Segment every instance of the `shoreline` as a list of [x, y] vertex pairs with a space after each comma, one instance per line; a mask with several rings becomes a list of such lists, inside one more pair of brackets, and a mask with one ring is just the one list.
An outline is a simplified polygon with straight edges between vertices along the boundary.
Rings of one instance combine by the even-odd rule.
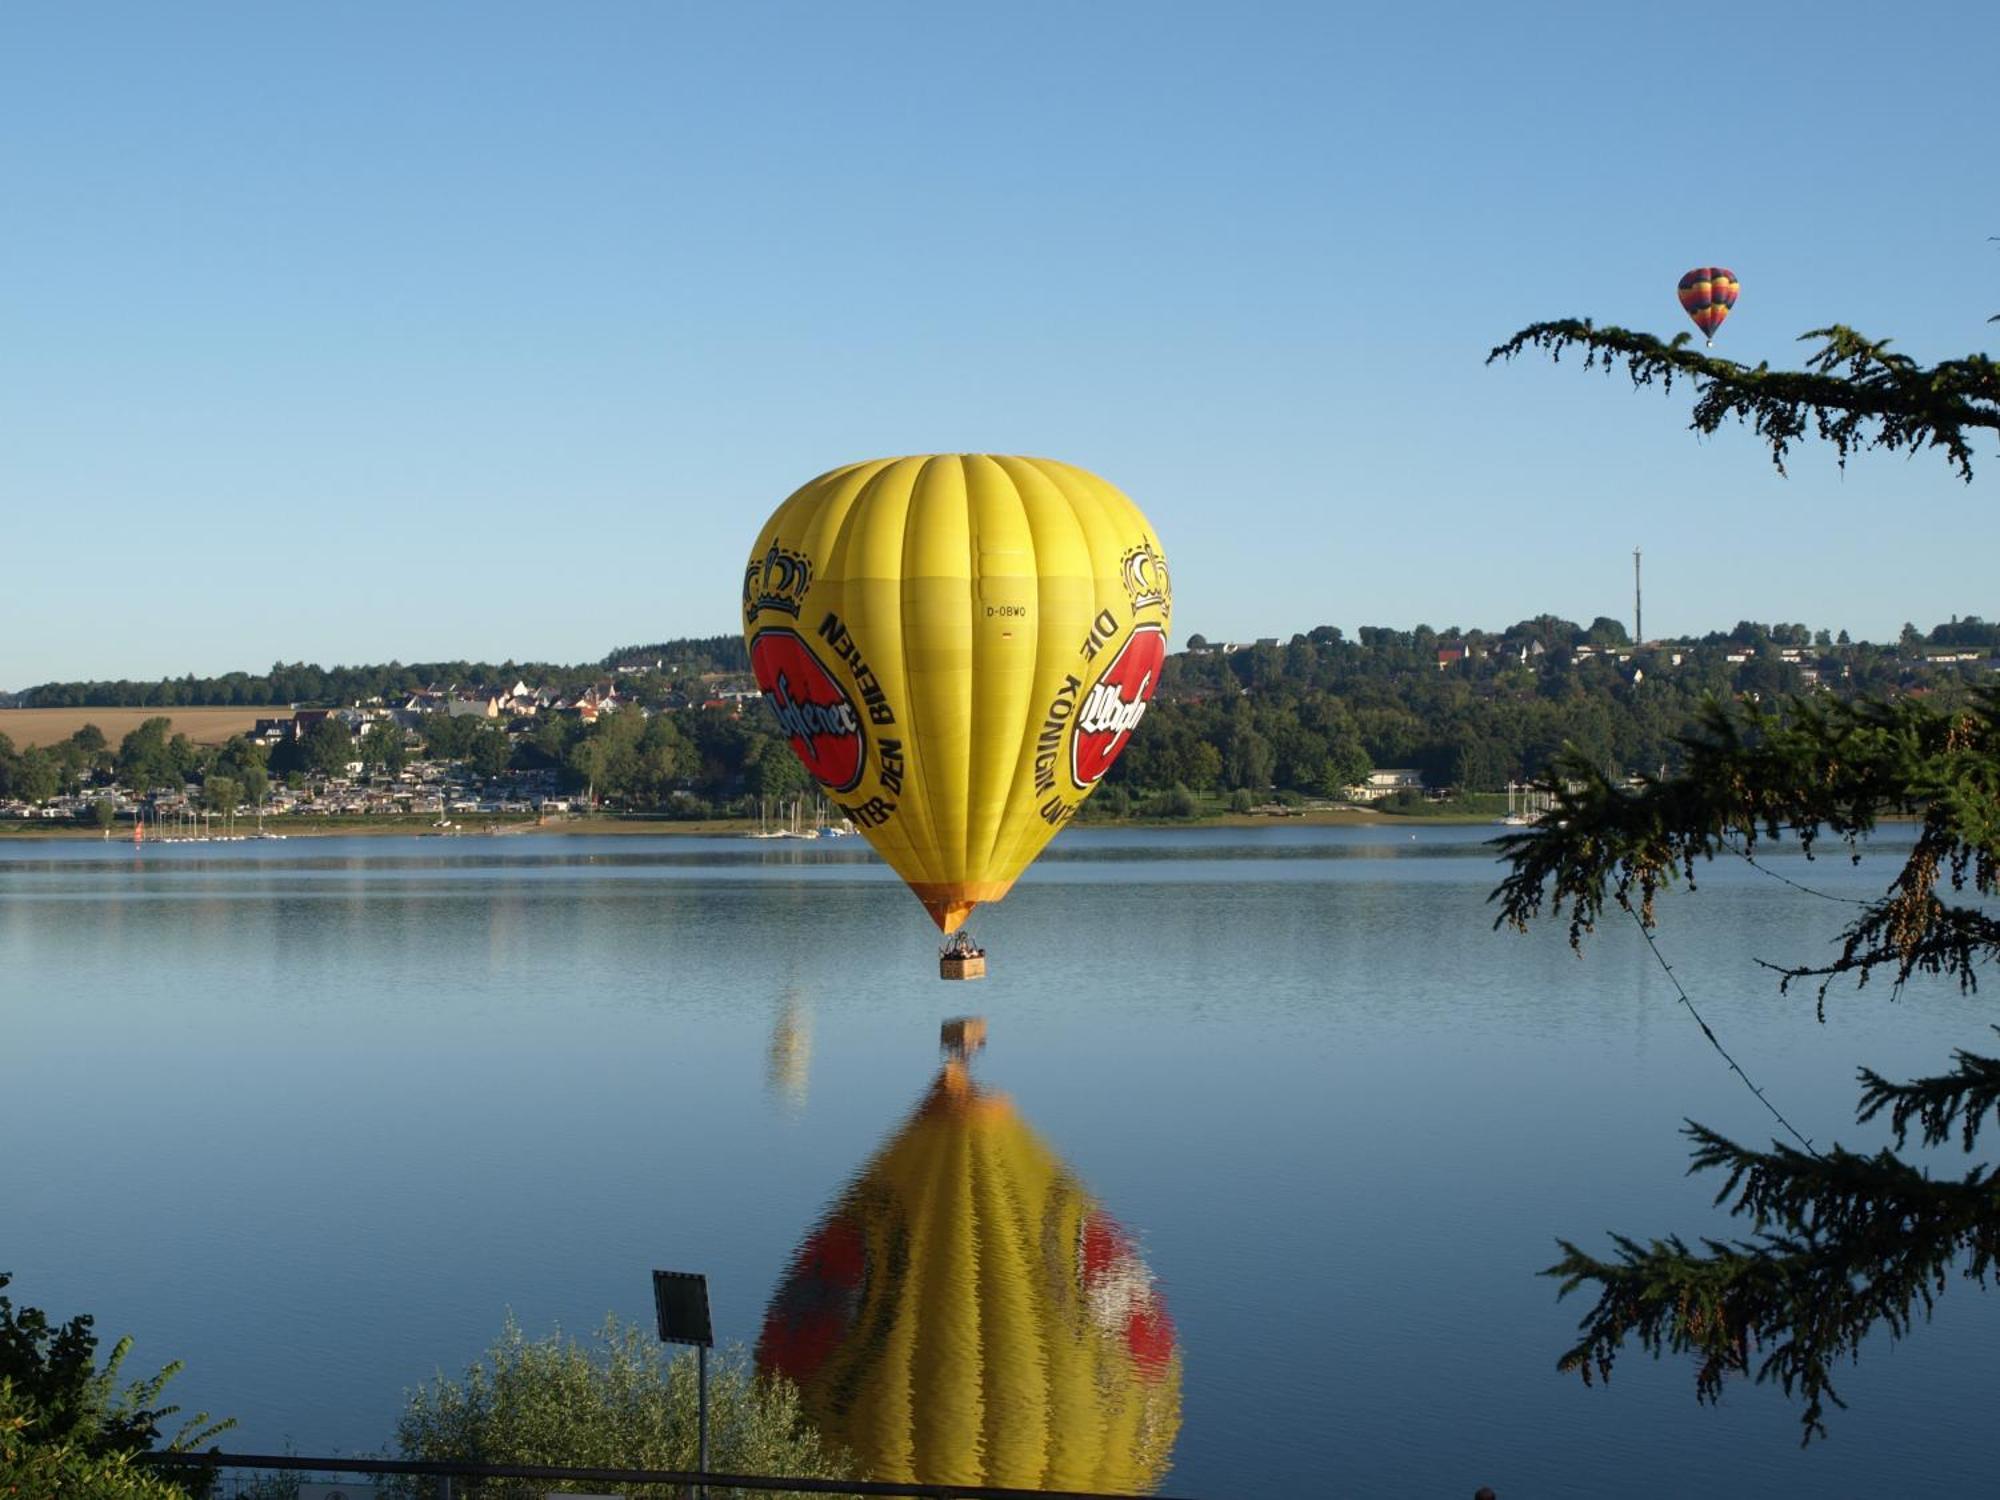
[[[288, 839], [357, 836], [493, 837], [594, 835], [601, 836], [740, 837], [758, 828], [752, 819], [677, 820], [645, 817], [583, 816], [542, 823], [531, 816], [477, 817], [440, 829], [429, 815], [345, 819], [296, 816], [266, 820], [266, 831]], [[1187, 819], [1126, 818], [1079, 821], [1071, 826], [1089, 829], [1234, 829], [1278, 827], [1342, 827], [1501, 826], [1488, 814], [1449, 814], [1414, 816], [1356, 808], [1319, 808], [1284, 817], [1244, 813], [1223, 813]], [[108, 837], [96, 826], [11, 820], [0, 824], [0, 841], [60, 839], [130, 844], [132, 829], [129, 823], [114, 826]], [[259, 841], [253, 821], [246, 833], [241, 819], [235, 841]], [[177, 842], [170, 836], [158, 842]]]

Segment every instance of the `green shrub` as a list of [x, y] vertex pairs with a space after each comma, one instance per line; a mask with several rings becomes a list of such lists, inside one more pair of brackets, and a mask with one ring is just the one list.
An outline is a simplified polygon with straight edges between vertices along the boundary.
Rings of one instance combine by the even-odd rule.
[[[119, 1372], [133, 1344], [130, 1336], [119, 1339], [100, 1370], [96, 1360], [97, 1338], [88, 1314], [53, 1326], [42, 1311], [0, 1300], [0, 1496], [206, 1495], [214, 1480], [209, 1471], [188, 1471], [169, 1480], [128, 1467], [132, 1455], [150, 1450], [159, 1442], [161, 1421], [178, 1413], [178, 1406], [159, 1404], [166, 1384], [183, 1368], [176, 1361], [149, 1378], [118, 1389]], [[198, 1413], [181, 1425], [165, 1450], [184, 1451], [235, 1425], [232, 1419], [213, 1423], [206, 1413]], [[0, 1272], [0, 1289], [12, 1279]]]
[[1132, 798], [1124, 786], [1116, 784], [1100, 785], [1081, 805], [1078, 816], [1080, 821], [1111, 821], [1129, 816], [1132, 808]]
[[1154, 818], [1191, 819], [1200, 813], [1200, 805], [1193, 793], [1184, 785], [1177, 783], [1169, 789], [1156, 794], [1147, 800], [1143, 808], [1144, 815]]
[[[407, 1460], [693, 1470], [698, 1458], [697, 1376], [693, 1351], [669, 1358], [651, 1333], [608, 1316], [588, 1347], [558, 1332], [529, 1341], [510, 1317], [499, 1339], [455, 1381], [441, 1374], [410, 1393], [395, 1436], [399, 1455]], [[846, 1456], [824, 1443], [802, 1414], [794, 1385], [758, 1374], [740, 1347], [712, 1359], [708, 1375], [711, 1471], [837, 1479], [850, 1471]], [[549, 1490], [547, 1482], [480, 1486], [481, 1496], [535, 1495]], [[406, 1479], [390, 1493], [427, 1497], [435, 1491], [433, 1480]], [[633, 1488], [631, 1495], [667, 1493]]]
[[0, 1495], [12, 1500], [186, 1500], [186, 1494], [160, 1475], [134, 1465], [129, 1451], [95, 1451], [73, 1439], [39, 1440], [36, 1435], [47, 1427], [45, 1414], [16, 1389], [11, 1379], [0, 1378]]

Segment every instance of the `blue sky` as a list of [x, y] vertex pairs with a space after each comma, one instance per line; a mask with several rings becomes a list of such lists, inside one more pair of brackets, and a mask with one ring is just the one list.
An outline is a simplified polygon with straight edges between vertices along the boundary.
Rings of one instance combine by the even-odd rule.
[[1536, 612], [1629, 617], [1631, 547], [1646, 548], [1649, 634], [1782, 618], [1879, 637], [1965, 611], [2000, 617], [1991, 525], [2000, 446], [1965, 487], [1938, 460], [1801, 452], [1784, 480], [1747, 434], [1689, 435], [1684, 404], [1545, 362], [1485, 368], [1485, 351], [1524, 322], [1577, 313], [1670, 334], [1684, 326], [1673, 284], [1691, 264], [1730, 265], [1745, 288], [1717, 352], [1794, 362], [1803, 330], [1845, 320], [1927, 360], [1995, 346], [2000, 218], [1985, 157], [2000, 22], [1989, 5], [1482, 6], [646, 4], [213, 6], [12, 6], [0, 15], [0, 559], [0, 688], [57, 678], [259, 669], [274, 660], [591, 659], [620, 644], [733, 629], [733, 575], [760, 522], [790, 489], [838, 462], [956, 448], [1045, 454], [1085, 465], [1125, 488], [1154, 520], [1174, 567], [1177, 629], [1233, 639], [1331, 625], [1503, 625]]

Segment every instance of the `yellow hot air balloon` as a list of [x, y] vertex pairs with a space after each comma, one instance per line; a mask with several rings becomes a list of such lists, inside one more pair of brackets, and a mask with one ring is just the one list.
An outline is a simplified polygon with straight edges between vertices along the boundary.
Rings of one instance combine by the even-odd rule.
[[1082, 470], [1053, 460], [985, 455], [936, 455], [868, 461], [832, 470], [796, 490], [763, 526], [745, 573], [742, 598], [746, 642], [755, 676], [798, 758], [950, 934], [978, 902], [998, 900], [1103, 777], [1144, 715], [1165, 661], [1171, 601], [1166, 561], [1145, 517], [1117, 488]]
[[1002, 1097], [972, 1083], [962, 1057], [953, 1058], [911, 1116], [802, 1244], [768, 1309], [757, 1351], [759, 1367], [796, 1381], [804, 1410], [824, 1436], [852, 1452], [867, 1477], [886, 1480], [1122, 1493], [1151, 1492], [1164, 1478], [1181, 1421], [1182, 1356], [1163, 1299], [1130, 1240]]

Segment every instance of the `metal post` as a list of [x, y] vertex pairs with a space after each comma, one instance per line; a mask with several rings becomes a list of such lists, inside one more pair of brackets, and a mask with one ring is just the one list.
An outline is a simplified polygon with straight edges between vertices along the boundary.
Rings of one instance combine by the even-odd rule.
[[438, 1480], [438, 1494], [439, 1500], [454, 1500], [454, 1483], [451, 1475], [439, 1475]]
[[1634, 562], [1634, 589], [1635, 597], [1634, 642], [1635, 646], [1644, 643], [1641, 584], [1641, 549], [1635, 547], [1633, 552]]
[[[707, 1345], [697, 1346], [698, 1370], [698, 1418], [699, 1430], [697, 1471], [703, 1474], [707, 1473], [709, 1456], [708, 1433], [708, 1410], [706, 1364]], [[698, 1498], [705, 1500], [706, 1492], [704, 1485], [697, 1489]]]

